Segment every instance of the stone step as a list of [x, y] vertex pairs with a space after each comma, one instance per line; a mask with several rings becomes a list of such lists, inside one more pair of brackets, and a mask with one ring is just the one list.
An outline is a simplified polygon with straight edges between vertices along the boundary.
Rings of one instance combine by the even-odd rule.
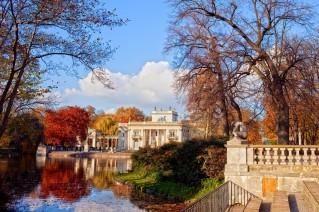
[[309, 203], [309, 205], [311, 205], [313, 211], [319, 211], [319, 185], [317, 182], [311, 181], [303, 181], [302, 184], [303, 188], [302, 193], [307, 199]]
[[245, 207], [242, 205], [237, 204], [239, 205], [234, 205], [230, 207], [225, 210], [227, 212], [243, 212]]
[[[288, 199], [289, 209], [282, 210], [281, 212], [289, 211], [292, 212], [315, 212], [312, 209], [308, 200], [301, 192], [295, 192], [297, 193], [292, 193], [288, 194]], [[263, 201], [261, 204], [259, 212], [270, 212], [271, 210], [272, 205], [272, 201]], [[278, 204], [278, 200], [276, 200], [277, 202]]]
[[312, 208], [310, 205], [309, 200], [300, 192], [296, 192], [298, 193], [292, 193], [288, 195], [288, 197], [290, 209], [291, 212], [313, 212]]
[[290, 210], [288, 199], [288, 196], [286, 191], [280, 190], [275, 190], [274, 193], [273, 200], [271, 206], [271, 212], [289, 212]]
[[244, 210], [246, 212], [259, 212], [262, 201], [260, 198], [253, 198], [255, 197], [251, 198], [247, 205], [246, 206]]

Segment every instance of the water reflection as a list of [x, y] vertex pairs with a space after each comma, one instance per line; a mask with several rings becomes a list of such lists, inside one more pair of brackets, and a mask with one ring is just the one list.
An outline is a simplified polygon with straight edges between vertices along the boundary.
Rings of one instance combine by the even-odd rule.
[[167, 211], [168, 207], [159, 209], [160, 205], [163, 205], [168, 202], [142, 193], [125, 185], [115, 182], [114, 173], [119, 172], [124, 173], [131, 169], [131, 164], [130, 160], [118, 159], [98, 159], [76, 158], [53, 159], [28, 157], [29, 158], [0, 158], [0, 197], [0, 211], [6, 210], [13, 211], [107, 211], [140, 211], [146, 209], [161, 211], [159, 210]]
[[[114, 172], [127, 172], [131, 163], [127, 160], [105, 159], [87, 159], [75, 158], [55, 159], [27, 157], [25, 158], [0, 158], [0, 185], [2, 189], [0, 191], [0, 211], [7, 210], [17, 211], [66, 210], [79, 210], [78, 207], [85, 208], [84, 205], [91, 205], [91, 209], [95, 207], [99, 199], [103, 196], [102, 200], [99, 204], [98, 209], [107, 207], [118, 210], [124, 207], [128, 207], [138, 211], [138, 207], [133, 205], [127, 198], [121, 201], [115, 200], [121, 197], [128, 197], [128, 189], [125, 185], [120, 191], [115, 184]], [[114, 196], [112, 190], [116, 191]]]
[[86, 180], [84, 168], [80, 167], [74, 170], [74, 164], [70, 161], [60, 162], [62, 161], [53, 160], [46, 163], [46, 164], [42, 173], [41, 182], [41, 188], [39, 193], [36, 193], [36, 196], [44, 199], [53, 196], [67, 202], [72, 202], [76, 201], [82, 197], [88, 195], [89, 191], [88, 184]]

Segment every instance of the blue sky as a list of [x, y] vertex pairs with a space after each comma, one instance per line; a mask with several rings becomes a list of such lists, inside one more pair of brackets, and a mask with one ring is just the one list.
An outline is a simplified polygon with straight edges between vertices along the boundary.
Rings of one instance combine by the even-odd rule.
[[113, 57], [104, 68], [110, 75], [117, 88], [117, 92], [105, 89], [97, 83], [93, 84], [89, 81], [90, 73], [86, 72], [81, 72], [79, 78], [62, 75], [59, 77], [60, 83], [58, 90], [61, 96], [61, 106], [75, 105], [82, 106], [92, 105], [98, 110], [102, 110], [108, 112], [112, 112], [122, 106], [126, 107], [130, 106], [134, 106], [142, 110], [148, 116], [154, 107], [166, 109], [170, 106], [177, 109], [180, 114], [185, 113], [182, 107], [177, 101], [172, 88], [173, 80], [172, 56], [163, 54], [163, 49], [166, 37], [170, 9], [167, 3], [163, 0], [152, 1], [148, 0], [140, 0], [136, 1], [126, 0], [104, 0], [109, 9], [115, 9], [120, 18], [130, 19], [126, 25], [109, 30], [103, 30], [100, 36], [105, 40], [111, 40], [111, 46], [118, 48]]

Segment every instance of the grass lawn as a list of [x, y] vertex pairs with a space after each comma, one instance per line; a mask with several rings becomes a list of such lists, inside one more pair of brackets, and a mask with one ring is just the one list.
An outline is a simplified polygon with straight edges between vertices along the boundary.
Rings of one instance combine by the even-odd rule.
[[162, 181], [156, 180], [155, 174], [145, 174], [145, 172], [132, 172], [124, 174], [119, 174], [115, 177], [123, 182], [129, 183], [141, 189], [148, 189], [157, 194], [162, 195], [166, 197], [173, 198], [186, 202], [191, 202], [195, 201], [211, 191], [216, 188], [224, 182], [213, 178], [202, 180], [200, 186], [191, 186], [179, 183], [168, 181]]

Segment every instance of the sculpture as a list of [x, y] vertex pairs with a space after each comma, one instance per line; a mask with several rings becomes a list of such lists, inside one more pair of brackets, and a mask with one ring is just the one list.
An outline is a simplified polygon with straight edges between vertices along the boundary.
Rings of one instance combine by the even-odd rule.
[[233, 130], [232, 132], [233, 136], [238, 139], [245, 140], [246, 140], [248, 135], [248, 131], [246, 126], [243, 122], [235, 121], [233, 122], [232, 123]]

